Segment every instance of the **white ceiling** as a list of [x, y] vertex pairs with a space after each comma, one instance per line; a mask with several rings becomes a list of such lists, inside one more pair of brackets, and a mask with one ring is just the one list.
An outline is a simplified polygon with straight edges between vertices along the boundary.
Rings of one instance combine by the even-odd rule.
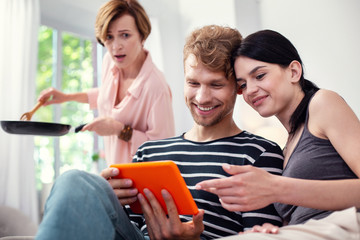
[[77, 32], [84, 36], [93, 37], [94, 35], [94, 26], [96, 14], [101, 5], [108, 0], [40, 0], [41, 19], [41, 23], [47, 25], [63, 30]]
[[77, 1], [71, 0], [60, 0], [69, 4], [80, 8], [86, 9], [90, 11], [94, 11], [97, 12], [99, 8], [103, 3], [107, 2], [107, 0], [75, 0]]
[[43, 5], [44, 4], [53, 6], [53, 7], [55, 10], [57, 6], [64, 5], [68, 7], [72, 7], [86, 11], [90, 12], [94, 12], [96, 13], [101, 5], [106, 2], [108, 1], [106, 0], [40, 0], [41, 5]]

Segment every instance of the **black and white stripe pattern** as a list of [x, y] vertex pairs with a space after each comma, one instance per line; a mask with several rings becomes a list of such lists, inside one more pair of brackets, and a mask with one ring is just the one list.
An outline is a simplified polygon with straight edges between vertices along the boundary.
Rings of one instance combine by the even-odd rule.
[[[272, 205], [260, 210], [248, 212], [229, 212], [222, 207], [216, 195], [203, 191], [195, 190], [195, 184], [201, 181], [216, 178], [224, 178], [230, 176], [221, 168], [224, 163], [236, 165], [253, 165], [262, 168], [270, 173], [280, 175], [282, 172], [283, 160], [282, 151], [278, 145], [270, 141], [247, 132], [243, 132], [235, 136], [220, 139], [208, 142], [194, 142], [186, 140], [182, 136], [161, 140], [153, 141], [149, 141], [140, 146], [134, 158], [134, 162], [143, 161], [152, 161], [171, 160], [176, 163], [199, 209], [204, 209], [205, 213], [204, 218], [205, 229], [201, 237], [204, 239], [211, 239], [236, 234], [249, 228], [256, 224], [260, 225], [267, 222], [277, 225], [281, 225], [281, 219]], [[141, 229], [146, 233], [146, 226], [144, 226], [144, 220], [140, 215], [130, 214], [130, 219], [141, 225]], [[179, 216], [184, 221], [192, 220], [192, 216]]]

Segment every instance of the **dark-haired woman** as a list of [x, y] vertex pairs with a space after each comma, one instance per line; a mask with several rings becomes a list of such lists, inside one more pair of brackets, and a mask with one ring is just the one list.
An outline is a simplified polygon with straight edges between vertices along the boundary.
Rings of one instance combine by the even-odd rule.
[[[263, 30], [250, 35], [244, 40], [234, 56], [234, 67], [237, 79], [242, 91], [244, 100], [263, 117], [276, 116], [288, 132], [288, 140], [284, 150], [284, 167], [283, 176], [276, 176], [251, 166], [235, 166], [225, 165], [223, 169], [233, 176], [225, 179], [205, 181], [197, 185], [197, 189], [207, 190], [218, 195], [224, 208], [233, 211], [246, 211], [262, 207], [275, 202], [276, 209], [283, 218], [284, 224], [289, 226], [280, 228], [267, 224], [252, 228], [253, 233], [230, 237], [236, 239], [360, 239], [360, 204], [360, 123], [358, 118], [344, 100], [335, 92], [319, 88], [304, 78], [302, 62], [297, 51], [288, 39], [276, 32], [269, 30]], [[265, 233], [276, 233], [271, 236]]]

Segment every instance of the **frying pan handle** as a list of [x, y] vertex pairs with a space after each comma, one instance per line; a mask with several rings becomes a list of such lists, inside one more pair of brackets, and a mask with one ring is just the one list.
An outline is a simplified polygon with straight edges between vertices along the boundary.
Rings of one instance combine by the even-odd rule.
[[76, 133], [77, 133], [82, 130], [82, 128], [87, 124], [84, 124], [77, 126], [74, 131]]

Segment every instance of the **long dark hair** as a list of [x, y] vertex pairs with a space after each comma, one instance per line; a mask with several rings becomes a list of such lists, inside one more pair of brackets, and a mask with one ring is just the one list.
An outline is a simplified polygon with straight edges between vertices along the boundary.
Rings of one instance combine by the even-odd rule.
[[[260, 61], [279, 65], [283, 67], [288, 67], [290, 63], [294, 60], [298, 61], [301, 65], [303, 69], [303, 63], [296, 49], [288, 39], [279, 33], [271, 30], [263, 30], [254, 33], [246, 37], [242, 42], [239, 48], [234, 52], [232, 60], [233, 66], [237, 57], [243, 56]], [[307, 108], [311, 98], [319, 89], [314, 83], [304, 78], [304, 70], [302, 73], [299, 82], [302, 89], [305, 95], [304, 97], [291, 116], [289, 121], [290, 127], [290, 135], [294, 134], [301, 124], [305, 122]]]

